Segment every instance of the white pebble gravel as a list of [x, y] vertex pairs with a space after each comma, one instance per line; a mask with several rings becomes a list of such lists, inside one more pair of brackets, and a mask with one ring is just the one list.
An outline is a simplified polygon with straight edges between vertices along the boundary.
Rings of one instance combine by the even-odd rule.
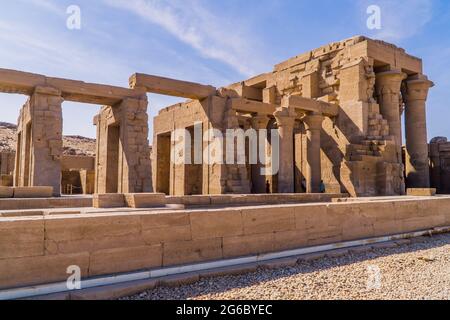
[[288, 267], [271, 270], [258, 268], [257, 272], [236, 276], [226, 276], [202, 280], [194, 284], [175, 288], [160, 287], [153, 290], [122, 299], [129, 300], [186, 300], [221, 300], [225, 299], [240, 300], [248, 300], [261, 299], [267, 300], [352, 299], [429, 299], [450, 300], [450, 234], [429, 237], [424, 241], [414, 241], [410, 244], [405, 244], [395, 248], [376, 249], [363, 253], [351, 253], [345, 256], [336, 258], [324, 258], [316, 261], [302, 262], [293, 267]]

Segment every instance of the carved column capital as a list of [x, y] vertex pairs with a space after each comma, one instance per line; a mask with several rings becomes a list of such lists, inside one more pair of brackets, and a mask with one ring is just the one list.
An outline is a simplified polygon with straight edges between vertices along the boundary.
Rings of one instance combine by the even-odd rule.
[[405, 89], [403, 93], [405, 101], [408, 102], [420, 100], [427, 100], [429, 89], [433, 87], [434, 83], [427, 78], [426, 76], [422, 75], [416, 75], [407, 79]]
[[401, 71], [393, 70], [394, 71], [389, 71], [378, 73], [376, 75], [376, 94], [379, 96], [386, 94], [399, 94], [401, 86], [402, 81], [406, 79], [407, 75]]
[[294, 110], [290, 108], [284, 108], [284, 107], [276, 110], [274, 114], [273, 114], [277, 122], [278, 127], [280, 128], [280, 127], [292, 129], [294, 128], [295, 120], [296, 119]]
[[322, 129], [322, 125], [324, 120], [324, 116], [322, 114], [313, 112], [313, 113], [308, 114], [302, 119], [304, 122], [306, 126], [306, 130], [320, 130]]
[[270, 118], [266, 115], [261, 115], [257, 114], [259, 115], [254, 116], [251, 118], [251, 122], [253, 129], [258, 130], [267, 129], [268, 124], [270, 120]]

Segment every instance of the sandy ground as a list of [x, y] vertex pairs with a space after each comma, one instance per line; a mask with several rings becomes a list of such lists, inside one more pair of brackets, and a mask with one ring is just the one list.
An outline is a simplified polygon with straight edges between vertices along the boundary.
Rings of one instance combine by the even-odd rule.
[[124, 299], [142, 300], [177, 299], [212, 300], [233, 299], [241, 300], [258, 299], [306, 300], [311, 299], [410, 299], [418, 300], [429, 299], [450, 300], [450, 234], [415, 240], [411, 243], [388, 249], [373, 249], [367, 252], [353, 253], [337, 258], [329, 258], [308, 262], [301, 262], [293, 267], [286, 267], [272, 270], [259, 268], [257, 272], [239, 276], [227, 276], [216, 278], [204, 279], [197, 283], [177, 288], [162, 287], [130, 297]]

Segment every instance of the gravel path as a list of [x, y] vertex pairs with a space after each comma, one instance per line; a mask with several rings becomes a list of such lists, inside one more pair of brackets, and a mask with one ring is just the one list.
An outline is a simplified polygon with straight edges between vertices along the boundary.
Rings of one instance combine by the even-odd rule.
[[285, 300], [296, 299], [403, 299], [440, 299], [450, 300], [450, 234], [429, 237], [424, 241], [414, 241], [410, 244], [388, 249], [377, 249], [362, 253], [351, 254], [337, 258], [324, 258], [320, 260], [308, 262], [302, 262], [293, 267], [287, 267], [273, 270], [261, 269], [253, 273], [237, 276], [227, 276], [211, 279], [204, 279], [194, 284], [176, 288], [169, 288], [161, 287], [126, 299], [140, 300], [177, 299], [219, 300], [226, 299], [248, 300], [257, 299], [281, 299]]

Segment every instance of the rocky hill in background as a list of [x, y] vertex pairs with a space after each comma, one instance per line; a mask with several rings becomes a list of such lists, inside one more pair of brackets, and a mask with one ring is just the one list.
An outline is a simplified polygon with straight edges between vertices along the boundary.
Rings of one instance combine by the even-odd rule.
[[[95, 139], [88, 138], [80, 136], [64, 136], [63, 141], [63, 151], [65, 155], [78, 155], [95, 156], [95, 147], [96, 143]], [[0, 122], [0, 152], [10, 151], [15, 151], [16, 145], [16, 132], [17, 126], [13, 124], [2, 122]]]

